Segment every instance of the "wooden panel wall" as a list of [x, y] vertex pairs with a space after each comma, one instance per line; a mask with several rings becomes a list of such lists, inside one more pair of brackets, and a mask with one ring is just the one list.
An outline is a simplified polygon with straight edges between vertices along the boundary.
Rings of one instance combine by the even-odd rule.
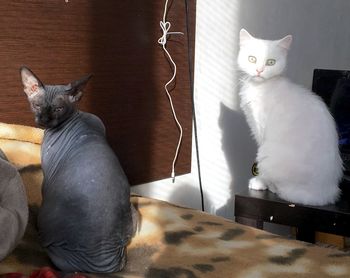
[[[178, 130], [172, 117], [168, 100], [164, 92], [163, 85], [172, 76], [171, 67], [157, 42], [161, 34], [159, 22], [162, 18], [164, 6], [164, 0], [130, 0], [126, 1], [106, 0], [24, 0], [0, 1], [0, 122], [34, 125], [34, 120], [22, 88], [19, 76], [19, 66], [25, 65], [32, 69], [45, 84], [64, 84], [91, 72], [95, 75], [87, 87], [79, 109], [97, 114], [104, 122], [107, 128], [108, 140], [117, 154], [132, 185], [170, 177], [171, 165], [178, 138]], [[188, 59], [193, 59], [193, 53], [189, 58], [186, 29], [185, 0], [172, 0], [167, 18], [172, 24], [172, 31], [185, 31], [185, 36], [173, 36], [168, 43], [168, 48], [178, 66], [178, 75], [175, 88], [172, 92], [179, 119], [184, 129], [184, 138], [176, 169], [177, 174], [190, 172], [191, 150], [191, 118], [192, 113]], [[189, 0], [191, 45], [194, 46], [194, 25], [195, 4], [194, 0]]]

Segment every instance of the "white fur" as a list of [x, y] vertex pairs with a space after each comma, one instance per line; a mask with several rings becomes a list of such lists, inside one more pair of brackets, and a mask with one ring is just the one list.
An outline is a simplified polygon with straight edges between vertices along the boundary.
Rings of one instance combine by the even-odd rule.
[[[293, 83], [281, 75], [286, 65], [287, 52], [292, 38], [288, 36], [279, 41], [270, 41], [253, 38], [247, 31], [241, 29], [240, 38], [240, 51], [238, 57], [239, 67], [248, 75], [240, 92], [241, 102], [241, 107], [245, 114], [253, 135], [258, 144], [257, 162], [260, 175], [250, 180], [249, 188], [263, 190], [267, 188], [276, 193], [282, 198], [292, 202], [313, 205], [323, 205], [335, 202], [339, 194], [338, 184], [342, 176], [342, 161], [340, 157], [338, 146], [338, 136], [334, 120], [322, 100], [312, 92], [300, 86]], [[273, 59], [277, 62], [272, 66], [265, 65], [268, 59]], [[256, 63], [249, 62], [248, 56], [256, 56]], [[255, 70], [259, 68], [260, 74]]]

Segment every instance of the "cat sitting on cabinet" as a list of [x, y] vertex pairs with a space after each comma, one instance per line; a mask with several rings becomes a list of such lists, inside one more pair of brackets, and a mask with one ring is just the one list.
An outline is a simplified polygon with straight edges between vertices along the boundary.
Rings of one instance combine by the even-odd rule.
[[77, 110], [77, 104], [82, 95], [82, 91], [91, 76], [89, 76], [65, 85], [44, 85], [30, 69], [22, 67], [20, 71], [24, 90], [34, 113], [36, 123], [45, 129], [41, 152], [42, 167], [44, 175], [42, 191], [43, 199], [38, 218], [38, 226], [41, 243], [45, 247], [52, 262], [60, 269], [66, 272], [90, 272], [107, 273], [121, 270], [126, 262], [126, 247], [134, 231], [133, 219], [134, 209], [130, 203], [130, 194], [129, 183], [117, 158], [105, 139], [105, 128], [102, 122], [97, 116]]
[[242, 87], [240, 91], [241, 106], [253, 135], [258, 145], [258, 150], [256, 159], [259, 171], [258, 176], [252, 178], [249, 182], [249, 189], [262, 190], [268, 189], [284, 199], [293, 202], [311, 205], [323, 205], [336, 202], [339, 194], [338, 184], [342, 176], [342, 161], [339, 153], [337, 132], [335, 122], [324, 102], [312, 92], [290, 81], [282, 75], [287, 63], [287, 55], [292, 39], [290, 35], [275, 41], [254, 38], [243, 28], [240, 32], [240, 48], [238, 56], [238, 65], [245, 75]]

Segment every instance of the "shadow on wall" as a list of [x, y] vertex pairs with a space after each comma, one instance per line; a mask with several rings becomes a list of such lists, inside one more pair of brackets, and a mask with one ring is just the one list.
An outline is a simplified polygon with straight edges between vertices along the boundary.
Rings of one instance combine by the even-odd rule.
[[217, 210], [217, 214], [222, 216], [231, 215], [234, 209], [234, 194], [248, 186], [248, 180], [252, 177], [251, 168], [256, 156], [257, 147], [250, 133], [250, 131], [244, 115], [242, 111], [233, 110], [221, 103], [219, 121], [219, 125], [222, 130], [222, 149], [225, 155], [232, 178], [230, 189], [231, 189], [230, 196], [226, 204]]
[[[199, 188], [196, 187], [190, 184], [184, 184], [179, 187], [174, 187], [175, 189], [169, 196], [169, 202], [182, 206], [187, 207], [194, 207], [194, 204], [199, 204], [201, 203], [200, 194]], [[209, 196], [204, 192], [203, 191], [204, 206], [206, 211], [210, 211], [213, 205], [211, 200]], [[198, 209], [202, 209], [199, 206]]]

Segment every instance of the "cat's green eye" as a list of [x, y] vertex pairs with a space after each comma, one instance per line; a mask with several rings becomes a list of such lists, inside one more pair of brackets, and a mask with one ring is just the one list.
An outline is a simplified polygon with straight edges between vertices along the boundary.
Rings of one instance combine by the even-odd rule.
[[254, 56], [248, 56], [248, 61], [251, 63], [256, 63], [257, 61], [256, 57]]
[[275, 59], [269, 59], [266, 61], [266, 65], [268, 66], [272, 66], [275, 65], [276, 61]]
[[40, 105], [34, 103], [33, 105], [32, 103], [33, 108], [36, 110], [40, 110], [41, 106], [40, 108]]

